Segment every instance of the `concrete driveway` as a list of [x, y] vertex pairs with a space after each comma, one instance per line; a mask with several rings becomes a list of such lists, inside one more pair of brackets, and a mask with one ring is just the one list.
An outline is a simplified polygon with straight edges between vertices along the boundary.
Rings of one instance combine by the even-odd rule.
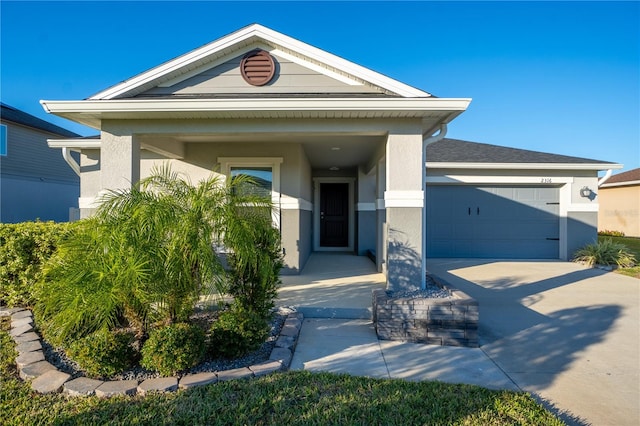
[[537, 395], [570, 424], [617, 425], [640, 425], [640, 320], [639, 316], [640, 296], [640, 280], [571, 263], [555, 261], [512, 261], [429, 259], [427, 267], [429, 272], [443, 279], [478, 300], [480, 308], [480, 348], [522, 389]]

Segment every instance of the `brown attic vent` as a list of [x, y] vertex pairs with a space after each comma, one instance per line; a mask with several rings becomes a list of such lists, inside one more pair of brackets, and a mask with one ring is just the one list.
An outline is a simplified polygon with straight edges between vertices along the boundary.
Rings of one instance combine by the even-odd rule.
[[257, 50], [247, 53], [242, 59], [240, 67], [242, 76], [247, 83], [256, 86], [261, 86], [270, 82], [275, 74], [275, 62], [272, 56], [268, 52], [261, 50]]

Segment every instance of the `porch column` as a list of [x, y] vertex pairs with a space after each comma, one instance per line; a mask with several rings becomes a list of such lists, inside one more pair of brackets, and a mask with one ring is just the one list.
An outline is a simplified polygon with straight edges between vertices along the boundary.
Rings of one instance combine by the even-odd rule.
[[130, 188], [132, 184], [137, 183], [140, 178], [140, 144], [132, 134], [113, 133], [102, 130], [101, 135], [101, 151], [100, 155], [101, 171], [101, 189], [113, 190]]
[[422, 261], [424, 248], [423, 213], [425, 198], [423, 190], [424, 168], [422, 151], [423, 147], [423, 139], [420, 131], [413, 134], [390, 134], [387, 141], [386, 154], [386, 190], [384, 196], [387, 227], [386, 243], [387, 253], [387, 289], [392, 290], [414, 290], [424, 288], [425, 278], [425, 269]]

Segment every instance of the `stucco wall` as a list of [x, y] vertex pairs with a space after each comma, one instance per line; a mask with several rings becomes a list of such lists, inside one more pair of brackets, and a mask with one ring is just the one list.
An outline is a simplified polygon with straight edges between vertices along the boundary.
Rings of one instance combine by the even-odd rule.
[[623, 186], [604, 188], [600, 188], [598, 192], [598, 196], [600, 207], [598, 215], [598, 230], [601, 231], [607, 230], [624, 232], [625, 236], [640, 237], [640, 185], [634, 185], [632, 186]]

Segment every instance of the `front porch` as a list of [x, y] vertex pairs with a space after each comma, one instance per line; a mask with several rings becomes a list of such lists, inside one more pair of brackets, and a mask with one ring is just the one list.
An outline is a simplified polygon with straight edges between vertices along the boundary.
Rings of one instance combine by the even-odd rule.
[[376, 266], [368, 257], [342, 253], [329, 253], [313, 252], [299, 275], [282, 276], [282, 283], [276, 303], [279, 306], [290, 306], [295, 307], [307, 318], [322, 318], [371, 319], [372, 309], [372, 290], [386, 288], [386, 278], [384, 274], [377, 272]]

